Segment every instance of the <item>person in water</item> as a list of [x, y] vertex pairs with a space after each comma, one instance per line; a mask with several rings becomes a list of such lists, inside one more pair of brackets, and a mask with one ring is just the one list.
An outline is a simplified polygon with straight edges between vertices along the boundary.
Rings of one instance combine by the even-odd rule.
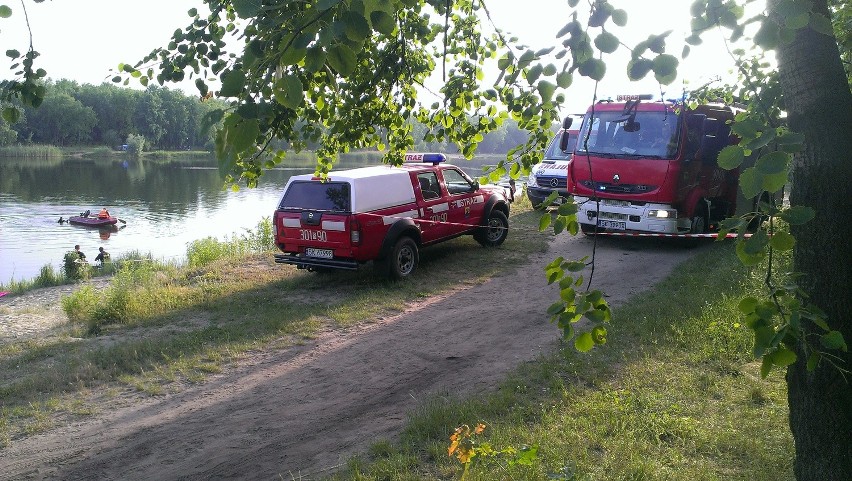
[[81, 261], [85, 261], [86, 259], [86, 257], [84, 253], [80, 250], [80, 246], [79, 245], [75, 245], [74, 248], [75, 253], [76, 253]]
[[106, 207], [102, 208], [98, 215], [98, 218], [101, 219], [106, 219], [110, 217], [110, 214], [106, 208], [104, 208]]

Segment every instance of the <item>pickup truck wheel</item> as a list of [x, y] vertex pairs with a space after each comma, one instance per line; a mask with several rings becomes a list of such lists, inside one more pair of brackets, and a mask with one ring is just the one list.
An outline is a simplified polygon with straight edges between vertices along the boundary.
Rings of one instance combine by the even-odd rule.
[[475, 240], [483, 246], [488, 247], [495, 247], [501, 245], [508, 235], [509, 224], [506, 215], [502, 212], [495, 209], [489, 215], [486, 225], [479, 228], [474, 235]]
[[415, 269], [419, 261], [419, 253], [417, 245], [414, 240], [409, 237], [403, 235], [396, 243], [390, 254], [390, 258], [386, 259], [388, 276], [393, 279], [402, 279], [408, 277]]

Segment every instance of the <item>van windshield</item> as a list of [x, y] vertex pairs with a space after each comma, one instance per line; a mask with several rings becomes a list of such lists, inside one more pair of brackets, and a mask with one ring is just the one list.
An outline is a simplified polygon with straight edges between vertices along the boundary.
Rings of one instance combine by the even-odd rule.
[[[676, 156], [679, 143], [679, 117], [671, 112], [636, 112], [634, 117], [630, 117], [619, 112], [609, 111], [605, 112], [595, 112], [594, 119], [590, 121], [590, 113], [584, 119], [579, 138], [584, 139], [588, 135], [588, 154], [628, 158], [651, 158], [670, 159]], [[587, 153], [582, 140], [577, 147], [577, 152]]]
[[288, 188], [279, 205], [279, 209], [305, 209], [340, 212], [351, 212], [350, 184], [342, 182], [298, 181], [294, 181]]
[[570, 160], [574, 151], [577, 141], [577, 131], [568, 132], [569, 135], [567, 147], [565, 151], [560, 150], [560, 142], [563, 135], [565, 135], [565, 131], [560, 131], [551, 142], [544, 155], [544, 160]]

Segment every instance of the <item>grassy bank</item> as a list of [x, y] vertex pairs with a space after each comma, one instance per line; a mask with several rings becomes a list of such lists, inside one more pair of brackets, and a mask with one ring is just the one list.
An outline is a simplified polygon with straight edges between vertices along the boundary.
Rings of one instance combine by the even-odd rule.
[[[303, 342], [322, 328], [345, 327], [401, 311], [409, 302], [490, 277], [523, 261], [529, 253], [546, 249], [547, 238], [536, 231], [537, 218], [525, 203], [515, 203], [511, 235], [499, 250], [481, 248], [469, 235], [423, 250], [417, 278], [431, 280], [425, 285], [416, 279], [392, 283], [374, 275], [370, 268], [326, 276], [274, 263], [271, 253], [253, 253], [269, 234], [261, 230], [222, 242], [205, 239], [192, 246], [185, 266], [165, 265], [152, 262], [131, 263], [117, 273], [110, 286], [100, 292], [86, 286], [62, 300], [72, 323], [47, 337], [0, 345], [0, 446], [18, 438], [47, 430], [60, 421], [97, 413], [98, 396], [132, 392], [145, 396], [180, 390], [187, 383], [203, 382], [206, 376], [222, 370], [251, 351], [273, 349]], [[232, 247], [246, 241], [248, 249]]]
[[63, 157], [63, 151], [58, 147], [50, 145], [12, 145], [0, 147], [0, 159], [4, 158], [25, 159], [59, 159]]
[[787, 424], [786, 386], [782, 374], [775, 370], [766, 381], [759, 378], [759, 363], [752, 362], [750, 332], [739, 324], [738, 299], [761, 288], [762, 277], [737, 263], [731, 245], [726, 243], [707, 249], [655, 288], [616, 310], [607, 346], [582, 355], [569, 347], [518, 370], [494, 395], [465, 401], [437, 399], [411, 419], [398, 445], [380, 441], [367, 457], [352, 460], [337, 480], [394, 480], [459, 479], [463, 471], [460, 461], [447, 455], [451, 435], [456, 426], [486, 424], [484, 432], [470, 436], [480, 450], [465, 476], [465, 480], [767, 480], [792, 479], [793, 442]]

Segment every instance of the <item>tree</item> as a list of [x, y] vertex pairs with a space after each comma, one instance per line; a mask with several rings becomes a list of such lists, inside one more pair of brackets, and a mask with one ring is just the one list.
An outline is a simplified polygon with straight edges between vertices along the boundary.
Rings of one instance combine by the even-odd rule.
[[[852, 304], [849, 294], [852, 283], [852, 254], [846, 242], [852, 235], [852, 225], [837, 218], [837, 209], [849, 204], [852, 192], [848, 179], [852, 178], [852, 97], [841, 63], [837, 45], [832, 37], [811, 28], [799, 29], [793, 41], [780, 43], [778, 47], [779, 74], [790, 128], [805, 135], [805, 149], [795, 156], [790, 202], [795, 205], [813, 206], [817, 215], [811, 223], [791, 227], [797, 241], [794, 253], [795, 270], [804, 274], [804, 287], [811, 297], [810, 301], [825, 310], [830, 328], [842, 333], [846, 340], [852, 339]], [[807, 370], [808, 347], [799, 341], [797, 345], [798, 361], [787, 370], [790, 424], [796, 444], [796, 479], [833, 480], [849, 479], [852, 467], [852, 384], [841, 370], [824, 363], [812, 371]], [[780, 0], [772, 0], [769, 13], [780, 20], [784, 5]], [[840, 350], [837, 354], [842, 369], [852, 368], [852, 356]], [[804, 327], [808, 336], [819, 337], [821, 329], [807, 322]], [[826, 1], [814, 1], [814, 11], [828, 16]]]

